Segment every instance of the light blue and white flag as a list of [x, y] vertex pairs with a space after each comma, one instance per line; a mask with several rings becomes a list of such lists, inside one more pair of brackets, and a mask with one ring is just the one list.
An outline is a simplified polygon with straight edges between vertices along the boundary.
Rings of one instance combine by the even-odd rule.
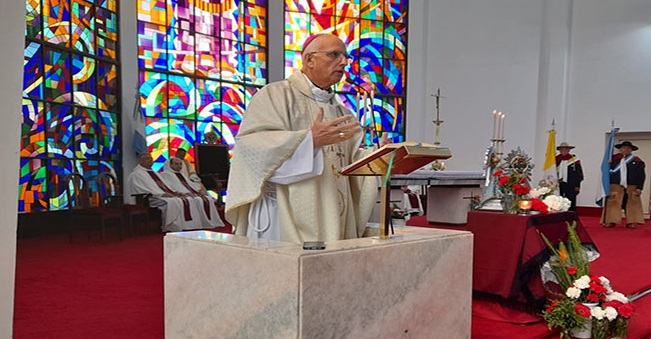
[[603, 159], [601, 164], [600, 179], [598, 183], [597, 189], [597, 193], [595, 201], [598, 206], [603, 206], [604, 200], [610, 193], [610, 161], [612, 157], [613, 153], [614, 141], [615, 134], [619, 131], [619, 128], [613, 128], [610, 132], [609, 138], [606, 147]]
[[143, 114], [141, 109], [140, 98], [139, 92], [138, 94], [137, 92], [135, 100], [133, 113], [132, 117], [132, 121], [134, 132], [132, 144], [132, 148], [137, 158], [138, 157], [143, 154], [148, 153], [148, 149], [147, 144], [145, 133], [145, 126]]

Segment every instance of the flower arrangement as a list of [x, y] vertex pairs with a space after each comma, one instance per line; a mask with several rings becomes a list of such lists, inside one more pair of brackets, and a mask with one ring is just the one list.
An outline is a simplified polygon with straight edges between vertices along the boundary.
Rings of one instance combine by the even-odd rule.
[[513, 214], [517, 213], [518, 206], [518, 202], [523, 199], [526, 198], [530, 191], [530, 188], [527, 184], [526, 174], [515, 171], [510, 171], [507, 175], [505, 171], [500, 169], [492, 175], [497, 178], [497, 182], [499, 190], [502, 195], [504, 212], [509, 214]]
[[634, 306], [626, 296], [613, 290], [609, 280], [602, 276], [598, 277], [590, 272], [590, 263], [588, 253], [583, 247], [576, 231], [576, 222], [568, 227], [568, 242], [567, 247], [562, 241], [557, 247], [553, 246], [545, 236], [540, 235], [552, 254], [549, 263], [554, 278], [561, 292], [549, 291], [554, 297], [543, 314], [543, 318], [547, 321], [550, 329], [557, 327], [562, 328], [561, 338], [571, 338], [570, 333], [582, 330], [589, 332], [587, 338], [599, 339], [616, 338], [625, 338], [627, 334], [628, 322], [635, 310]]

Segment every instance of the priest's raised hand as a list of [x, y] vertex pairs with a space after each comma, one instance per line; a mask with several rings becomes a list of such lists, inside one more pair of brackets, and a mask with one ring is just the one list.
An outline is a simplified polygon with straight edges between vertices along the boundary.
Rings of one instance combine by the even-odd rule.
[[320, 107], [311, 130], [312, 134], [314, 147], [316, 148], [345, 141], [354, 137], [357, 133], [361, 132], [361, 128], [359, 124], [354, 122], [354, 116], [350, 115], [346, 115], [327, 121], [323, 121], [324, 114], [323, 109]]

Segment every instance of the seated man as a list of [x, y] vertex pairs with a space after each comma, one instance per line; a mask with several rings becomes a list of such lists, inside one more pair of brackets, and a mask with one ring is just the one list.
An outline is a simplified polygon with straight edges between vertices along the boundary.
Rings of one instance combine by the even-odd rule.
[[[174, 156], [182, 161], [182, 168], [185, 176], [194, 183], [203, 186], [201, 182], [201, 178], [200, 178], [195, 170], [193, 165], [189, 161], [185, 159], [187, 152], [184, 148], [178, 148]], [[206, 188], [203, 188], [204, 193]]]
[[203, 225], [201, 221], [200, 215], [203, 205], [199, 203], [201, 200], [190, 199], [184, 195], [176, 192], [167, 186], [158, 174], [151, 169], [154, 161], [150, 153], [144, 153], [139, 156], [138, 160], [138, 164], [128, 178], [131, 191], [129, 195], [134, 194], [151, 194], [149, 201], [151, 206], [158, 208], [162, 211], [162, 231], [170, 232], [197, 229], [215, 227], [212, 225]]
[[402, 186], [401, 188], [403, 191], [403, 208], [412, 216], [419, 216], [424, 214], [424, 211], [420, 197], [420, 194], [414, 192], [410, 187], [406, 186]]
[[214, 200], [206, 194], [206, 192], [201, 183], [196, 183], [190, 180], [187, 173], [183, 169], [184, 164], [182, 160], [172, 156], [165, 164], [164, 171], [160, 176], [168, 187], [174, 191], [185, 195], [188, 199], [195, 200], [202, 206], [200, 215], [202, 224], [211, 227], [225, 226], [223, 222], [218, 214]]

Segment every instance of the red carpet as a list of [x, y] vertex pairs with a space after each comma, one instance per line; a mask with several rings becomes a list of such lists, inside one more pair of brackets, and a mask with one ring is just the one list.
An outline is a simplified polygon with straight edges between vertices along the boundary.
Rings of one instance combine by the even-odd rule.
[[[592, 265], [592, 271], [596, 274], [609, 278], [614, 288], [625, 294], [632, 294], [639, 293], [651, 288], [651, 270], [648, 265], [651, 260], [651, 221], [647, 220], [646, 224], [634, 230], [629, 229], [619, 226], [613, 229], [606, 229], [600, 225], [598, 217], [581, 217], [581, 220], [602, 255]], [[472, 339], [492, 339], [513, 338], [524, 339], [559, 338], [558, 334], [547, 329], [547, 325], [542, 318], [506, 309], [495, 303], [477, 300], [473, 300]], [[637, 312], [630, 324], [629, 333], [629, 339], [638, 339], [651, 338], [651, 293], [635, 301]], [[407, 224], [413, 226], [465, 230], [465, 225], [433, 224], [428, 223], [425, 216], [411, 218]], [[514, 323], [506, 323], [495, 319], [512, 318]]]
[[[69, 245], [66, 236], [60, 236], [18, 240], [17, 249], [14, 339], [46, 338], [85, 339], [121, 338], [156, 339], [164, 337], [162, 235], [146, 235], [119, 241], [110, 239], [104, 244], [79, 240]], [[651, 271], [648, 267], [651, 260], [651, 222], [635, 231], [621, 228], [605, 229], [597, 224], [598, 218], [582, 217], [582, 221], [603, 255], [593, 265], [595, 272], [610, 278], [614, 287], [624, 293], [635, 293], [651, 286]], [[488, 302], [477, 301], [473, 302], [472, 339], [537, 338], [558, 338], [557, 334], [548, 330], [545, 323], [533, 316], [498, 307]], [[637, 312], [630, 325], [629, 339], [651, 338], [651, 294], [636, 301]], [[507, 313], [515, 322], [531, 322], [525, 326], [495, 321], [491, 316], [496, 314], [502, 316]], [[427, 224], [423, 216], [410, 219], [409, 225]], [[451, 229], [463, 229], [463, 226], [439, 225]]]

